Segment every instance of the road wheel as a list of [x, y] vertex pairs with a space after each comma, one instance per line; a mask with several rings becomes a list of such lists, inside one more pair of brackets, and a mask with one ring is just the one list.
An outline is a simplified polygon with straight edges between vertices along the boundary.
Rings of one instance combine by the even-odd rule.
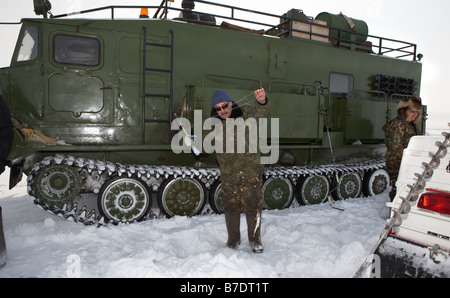
[[211, 207], [216, 214], [221, 214], [223, 213], [222, 192], [221, 181], [219, 180], [215, 180], [210, 189], [209, 196], [209, 203]]
[[111, 221], [114, 223], [128, 223], [141, 220], [145, 216], [152, 204], [152, 198], [147, 186], [144, 182], [136, 177], [126, 177], [116, 176], [105, 182], [98, 195], [98, 206], [100, 213], [104, 216], [107, 221]]
[[294, 192], [292, 184], [288, 178], [269, 178], [263, 185], [262, 189], [263, 203], [265, 208], [270, 210], [275, 209], [283, 209], [288, 208], [291, 204], [293, 200], [294, 196]]
[[346, 173], [341, 175], [339, 179], [337, 187], [333, 193], [333, 197], [337, 200], [356, 198], [360, 196], [362, 188], [362, 181], [360, 176], [356, 173]]
[[327, 200], [327, 198], [329, 191], [329, 183], [328, 179], [324, 176], [320, 175], [310, 175], [312, 176], [307, 176], [300, 180], [297, 186], [297, 200], [300, 204], [305, 205], [310, 205], [319, 204]]
[[374, 196], [385, 192], [390, 184], [390, 179], [389, 175], [385, 169], [380, 169], [368, 172], [364, 175], [363, 182], [363, 196]]
[[203, 187], [201, 183], [194, 179], [177, 177], [179, 178], [169, 178], [163, 182], [158, 193], [158, 203], [161, 210], [168, 218], [176, 215], [183, 216], [193, 216], [199, 214], [202, 210], [206, 201]]

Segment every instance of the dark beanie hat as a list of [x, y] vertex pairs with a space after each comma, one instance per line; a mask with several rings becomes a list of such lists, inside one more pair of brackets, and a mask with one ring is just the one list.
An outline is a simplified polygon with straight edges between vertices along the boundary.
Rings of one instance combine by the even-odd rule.
[[214, 92], [211, 99], [211, 106], [214, 107], [219, 103], [224, 102], [231, 102], [232, 100], [231, 96], [226, 92], [223, 90], [218, 90]]

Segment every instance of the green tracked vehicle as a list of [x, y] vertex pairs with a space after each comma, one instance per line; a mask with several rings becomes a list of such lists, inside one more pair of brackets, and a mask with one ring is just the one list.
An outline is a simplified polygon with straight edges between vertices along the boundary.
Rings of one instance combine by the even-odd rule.
[[[395, 115], [399, 99], [420, 95], [421, 70], [420, 55], [415, 44], [369, 35], [367, 23], [341, 14], [321, 13], [315, 18], [307, 17], [301, 10], [293, 9], [278, 15], [198, 0], [206, 12], [195, 11], [195, 1], [182, 1], [180, 9], [165, 0], [154, 6], [109, 6], [61, 15], [51, 15], [49, 0], [34, 0], [35, 12], [44, 18], [24, 19], [10, 67], [0, 69], [1, 93], [10, 111], [14, 126], [14, 139], [8, 159], [10, 167], [10, 188], [15, 186], [24, 172], [27, 176], [28, 192], [45, 209], [86, 224], [131, 222], [164, 216], [221, 213], [220, 170], [214, 166], [215, 154], [174, 153], [171, 141], [182, 130], [171, 125], [182, 118], [195, 124], [195, 115], [201, 115], [202, 122], [210, 116], [210, 97], [216, 89], [226, 90], [240, 106], [252, 102], [252, 91], [264, 87], [271, 103], [271, 119], [278, 119], [276, 137], [269, 128], [268, 145], [279, 148], [277, 157], [265, 172], [263, 190], [265, 209], [281, 209], [296, 205], [323, 203], [332, 195], [335, 200], [374, 195], [386, 191], [390, 179], [384, 168], [384, 134], [381, 127]], [[136, 12], [136, 18], [117, 18], [118, 11]], [[91, 13], [106, 13], [109, 18], [88, 18]], [[193, 126], [186, 134], [195, 134]], [[216, 8], [227, 13], [215, 14]], [[425, 131], [425, 121], [420, 127]]]

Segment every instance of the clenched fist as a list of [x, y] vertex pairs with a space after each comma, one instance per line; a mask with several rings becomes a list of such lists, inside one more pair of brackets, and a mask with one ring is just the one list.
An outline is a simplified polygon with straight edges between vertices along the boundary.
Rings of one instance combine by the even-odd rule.
[[256, 99], [260, 104], [264, 104], [266, 100], [266, 96], [264, 88], [263, 88], [256, 90], [254, 93]]

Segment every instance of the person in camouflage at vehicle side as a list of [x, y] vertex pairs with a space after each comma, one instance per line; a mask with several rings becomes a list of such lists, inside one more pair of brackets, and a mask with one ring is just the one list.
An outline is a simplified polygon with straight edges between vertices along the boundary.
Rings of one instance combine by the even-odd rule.
[[[225, 133], [232, 122], [227, 122], [226, 119], [237, 119], [242, 118], [244, 121], [250, 118], [257, 120], [268, 115], [270, 111], [270, 104], [263, 88], [254, 92], [255, 102], [240, 106], [234, 102], [229, 94], [222, 90], [218, 90], [212, 95], [211, 102], [212, 108], [211, 117], [215, 117], [223, 121], [223, 144], [224, 148], [223, 153], [216, 152], [216, 157], [221, 171], [222, 193], [222, 202], [228, 234], [227, 246], [231, 248], [236, 248], [240, 243], [240, 214], [242, 210], [246, 215], [249, 242], [254, 253], [263, 253], [263, 248], [260, 237], [261, 225], [261, 212], [263, 204], [261, 192], [264, 167], [261, 163], [261, 158], [259, 148], [254, 151], [249, 149], [250, 138], [254, 137], [245, 132], [245, 144], [238, 143], [238, 129], [231, 127], [233, 133]], [[231, 148], [226, 148], [227, 138], [234, 138], [234, 148], [233, 152], [227, 152]], [[245, 154], [235, 148], [239, 146], [245, 146]]]
[[[7, 158], [9, 153], [11, 149], [11, 145], [13, 140], [13, 129], [10, 112], [3, 98], [0, 94], [0, 175], [4, 172], [5, 168], [8, 164]], [[2, 216], [2, 209], [0, 205], [0, 269], [6, 264], [7, 251], [3, 229]]]
[[4, 172], [5, 167], [8, 163], [7, 158], [9, 153], [11, 149], [11, 145], [13, 140], [13, 127], [11, 117], [9, 110], [3, 98], [0, 94], [0, 174]]
[[396, 192], [395, 184], [397, 180], [400, 166], [403, 154], [403, 151], [407, 146], [411, 137], [422, 134], [417, 125], [422, 120], [422, 104], [420, 98], [413, 97], [406, 100], [401, 100], [397, 108], [398, 116], [383, 126], [383, 130], [385, 133], [385, 142], [387, 147], [386, 158], [386, 169], [391, 178], [392, 189], [389, 194], [391, 201], [395, 198]]

